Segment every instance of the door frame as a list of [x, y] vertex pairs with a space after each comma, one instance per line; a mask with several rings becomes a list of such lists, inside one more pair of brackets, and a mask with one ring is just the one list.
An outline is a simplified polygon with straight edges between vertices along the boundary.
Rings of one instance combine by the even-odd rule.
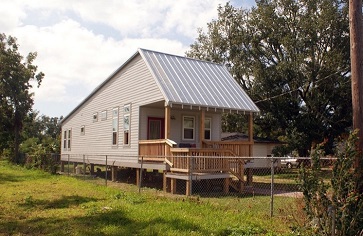
[[150, 140], [150, 121], [160, 121], [160, 126], [161, 124], [160, 130], [161, 134], [160, 135], [161, 139], [164, 139], [165, 137], [165, 118], [161, 117], [148, 117], [147, 128], [147, 140]]

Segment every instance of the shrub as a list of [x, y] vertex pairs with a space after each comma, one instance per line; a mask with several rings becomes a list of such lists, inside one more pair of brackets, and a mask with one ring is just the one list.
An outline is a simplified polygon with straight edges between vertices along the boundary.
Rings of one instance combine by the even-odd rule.
[[333, 175], [330, 183], [324, 182], [320, 164], [321, 158], [325, 156], [322, 146], [324, 144], [320, 144], [312, 151], [311, 156], [312, 165], [311, 169], [302, 168], [300, 174], [301, 188], [303, 192], [305, 204], [305, 209], [310, 221], [309, 227], [313, 227], [314, 234], [319, 235], [330, 235], [334, 229], [336, 235], [357, 235], [363, 232], [363, 193], [357, 189], [362, 183], [361, 175], [356, 171], [360, 168], [354, 168], [354, 162], [356, 158], [362, 158], [362, 154], [356, 149], [357, 137], [357, 132], [352, 132], [347, 140], [340, 140], [337, 145], [335, 151], [336, 161], [333, 168]]

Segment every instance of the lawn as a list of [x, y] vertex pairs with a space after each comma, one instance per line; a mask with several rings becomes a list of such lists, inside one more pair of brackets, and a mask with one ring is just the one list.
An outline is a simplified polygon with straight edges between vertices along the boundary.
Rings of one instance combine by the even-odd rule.
[[292, 235], [290, 227], [297, 223], [294, 218], [299, 210], [296, 204], [298, 200], [292, 198], [276, 197], [274, 208], [279, 214], [271, 219], [269, 215], [269, 197], [262, 196], [241, 198], [235, 197], [207, 198], [191, 197], [166, 194], [160, 191], [145, 188], [139, 194], [136, 186], [124, 184], [110, 184], [106, 187], [71, 177], [59, 175], [52, 175], [36, 170], [29, 170], [22, 167], [11, 165], [0, 159], [0, 235]]

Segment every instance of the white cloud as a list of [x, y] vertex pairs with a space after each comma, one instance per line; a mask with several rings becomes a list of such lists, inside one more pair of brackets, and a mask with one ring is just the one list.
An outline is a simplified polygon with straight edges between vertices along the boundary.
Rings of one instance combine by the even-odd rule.
[[[15, 0], [4, 0], [0, 9], [0, 31], [18, 38], [21, 54], [25, 56], [29, 52], [38, 51], [38, 56], [34, 64], [38, 65], [39, 71], [45, 72], [45, 77], [40, 88], [34, 88], [35, 96], [35, 104], [34, 108], [49, 116], [66, 115], [99, 84], [136, 52], [137, 48], [143, 48], [180, 55], [184, 55], [184, 53], [197, 35], [197, 28], [205, 26], [207, 22], [216, 17], [218, 4], [223, 4], [227, 1], [215, 0], [197, 1], [193, 0], [173, 1], [155, 0], [145, 1], [141, 0], [129, 1], [103, 1], [81, 0], [77, 1], [69, 0], [54, 0], [50, 1], [38, 0], [27, 1]], [[101, 30], [92, 28], [95, 24], [99, 26], [105, 26]], [[119, 34], [116, 36], [108, 31], [113, 30]], [[185, 39], [191, 40], [185, 43]]]
[[17, 1], [2, 1], [0, 9], [0, 16], [1, 14], [0, 21], [0, 32], [5, 32], [21, 25], [21, 19], [25, 18], [26, 17], [26, 13], [25, 12], [19, 4], [17, 4]]

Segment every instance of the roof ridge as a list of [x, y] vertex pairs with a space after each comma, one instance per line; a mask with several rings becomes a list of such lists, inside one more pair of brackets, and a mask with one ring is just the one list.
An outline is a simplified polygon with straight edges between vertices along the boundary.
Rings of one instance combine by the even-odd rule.
[[196, 58], [185, 56], [177, 55], [169, 53], [162, 52], [148, 49], [142, 48], [138, 48], [139, 53], [140, 51], [142, 52], [146, 51], [161, 54], [176, 57], [185, 59], [190, 60], [198, 61], [204, 63], [208, 63], [221, 66], [223, 67], [227, 67], [223, 64], [214, 62], [206, 60], [204, 60]]

